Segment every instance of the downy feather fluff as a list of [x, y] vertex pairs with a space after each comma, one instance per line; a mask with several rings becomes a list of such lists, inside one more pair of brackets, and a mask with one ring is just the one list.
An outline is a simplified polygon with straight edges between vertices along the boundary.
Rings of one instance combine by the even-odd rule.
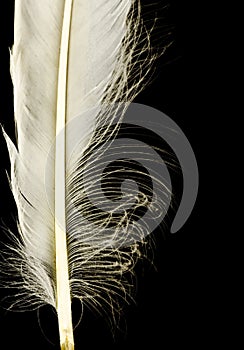
[[[114, 313], [117, 296], [125, 297], [130, 289], [130, 282], [123, 275], [132, 269], [138, 253], [137, 242], [124, 249], [122, 246], [126, 224], [126, 217], [118, 219], [91, 211], [84, 189], [84, 180], [92, 192], [95, 168], [92, 161], [87, 167], [87, 159], [97, 158], [96, 149], [98, 144], [107, 142], [116, 132], [116, 126], [110, 127], [116, 112], [122, 116], [129, 103], [142, 87], [144, 78], [148, 73], [153, 59], [150, 53], [149, 34], [143, 31], [139, 0], [15, 0], [14, 45], [11, 51], [11, 72], [14, 88], [14, 105], [17, 140], [17, 148], [5, 133], [11, 163], [11, 187], [18, 210], [18, 224], [20, 239], [12, 234], [14, 241], [5, 267], [13, 276], [12, 286], [19, 289], [13, 308], [33, 309], [49, 303], [57, 310], [59, 325], [61, 349], [74, 349], [71, 315], [71, 298], [79, 298], [81, 302], [96, 309], [110, 307]], [[107, 233], [106, 228], [111, 226], [113, 230]], [[144, 51], [144, 62], [139, 62]], [[100, 193], [92, 193], [99, 198]], [[123, 108], [118, 108], [123, 101]]]

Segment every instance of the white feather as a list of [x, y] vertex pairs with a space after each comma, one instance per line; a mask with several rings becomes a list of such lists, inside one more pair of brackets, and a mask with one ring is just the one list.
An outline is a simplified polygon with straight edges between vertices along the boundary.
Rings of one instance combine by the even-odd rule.
[[[5, 135], [11, 161], [11, 187], [17, 204], [20, 239], [12, 249], [12, 256], [7, 267], [22, 275], [23, 283], [20, 290], [18, 303], [25, 308], [32, 308], [47, 303], [57, 308], [60, 326], [60, 340], [64, 350], [73, 348], [72, 329], [66, 330], [70, 325], [61, 324], [72, 322], [69, 314], [72, 305], [65, 305], [65, 295], [60, 295], [66, 287], [71, 297], [77, 297], [83, 302], [97, 306], [106, 300], [103, 296], [109, 292], [111, 297], [117, 293], [124, 294], [127, 286], [121, 275], [132, 268], [133, 257], [137, 249], [136, 243], [127, 250], [114, 249], [111, 244], [111, 237], [104, 236], [105, 240], [101, 246], [101, 234], [108, 223], [101, 216], [96, 219], [96, 226], [81, 218], [80, 214], [89, 208], [84, 200], [82, 178], [84, 174], [89, 173], [89, 185], [92, 186], [92, 171], [86, 168], [87, 151], [103, 139], [109, 139], [111, 132], [106, 128], [102, 134], [96, 135], [95, 130], [113, 121], [116, 102], [129, 102], [139, 91], [143, 78], [140, 65], [135, 69], [137, 43], [141, 40], [142, 32], [139, 15], [140, 4], [135, 0], [41, 0], [15, 0], [14, 44], [11, 54], [11, 71], [14, 88], [14, 104], [17, 138], [17, 149], [9, 138]], [[120, 241], [121, 224], [117, 222], [112, 239]], [[149, 49], [147, 35], [139, 48], [145, 51]], [[151, 63], [151, 58], [144, 63], [145, 74]], [[135, 78], [134, 83], [128, 87], [128, 76]], [[59, 304], [66, 308], [62, 316]], [[72, 153], [77, 142], [76, 153]], [[79, 125], [75, 130], [72, 124]], [[68, 124], [72, 127], [69, 133]], [[19, 286], [17, 281], [13, 286]]]

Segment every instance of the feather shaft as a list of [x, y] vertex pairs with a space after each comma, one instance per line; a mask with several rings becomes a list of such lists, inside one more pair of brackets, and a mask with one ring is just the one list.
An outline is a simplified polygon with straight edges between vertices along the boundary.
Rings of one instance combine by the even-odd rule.
[[66, 226], [66, 190], [65, 192], [66, 184], [65, 178], [66, 176], [66, 158], [65, 154], [66, 144], [66, 135], [65, 131], [67, 102], [67, 77], [69, 50], [69, 43], [73, 0], [67, 0], [65, 4], [62, 31], [58, 80], [57, 105], [56, 130], [55, 161], [55, 235], [56, 257], [56, 282], [57, 298], [56, 298], [59, 329], [61, 350], [70, 350], [74, 349], [73, 329], [72, 325], [71, 302], [68, 267], [67, 237]]

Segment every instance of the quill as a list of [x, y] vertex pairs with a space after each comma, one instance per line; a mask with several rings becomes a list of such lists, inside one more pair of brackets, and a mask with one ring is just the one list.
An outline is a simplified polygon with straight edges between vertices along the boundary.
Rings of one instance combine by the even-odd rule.
[[[61, 349], [66, 350], [74, 348], [71, 308], [71, 298], [78, 297], [82, 302], [99, 304], [105, 302], [104, 293], [109, 293], [112, 297], [120, 290], [124, 293], [126, 282], [122, 280], [122, 274], [132, 268], [134, 256], [137, 251], [136, 243], [126, 250], [117, 248], [121, 244], [121, 236], [117, 231], [124, 227], [118, 218], [113, 229], [113, 237], [100, 234], [112, 222], [94, 213], [88, 213], [96, 222], [96, 227], [81, 218], [81, 214], [89, 210], [81, 182], [84, 172], [91, 188], [93, 184], [91, 175], [92, 169], [86, 169], [87, 150], [94, 150], [96, 144], [108, 139], [115, 133], [116, 125], [113, 130], [105, 125], [111, 125], [118, 108], [116, 104], [124, 101], [128, 104], [142, 87], [143, 75], [147, 75], [152, 60], [149, 53], [145, 62], [135, 65], [139, 41], [141, 52], [149, 52], [148, 33], [143, 37], [140, 16], [140, 3], [135, 0], [109, 0], [105, 1], [89, 0], [59, 0], [27, 1], [15, 0], [14, 44], [11, 54], [11, 72], [14, 88], [14, 104], [17, 140], [17, 148], [5, 133], [11, 164], [11, 186], [17, 206], [20, 239], [15, 238], [15, 245], [11, 248], [11, 256], [7, 261], [7, 271], [22, 277], [21, 283], [16, 279], [12, 286], [19, 288], [17, 304], [21, 307], [34, 309], [46, 303], [51, 305], [57, 310]], [[78, 144], [76, 152], [72, 154], [74, 138]], [[68, 125], [76, 125], [76, 119], [80, 128], [72, 127], [70, 133]], [[128, 80], [133, 79], [134, 83], [129, 85]], [[116, 249], [110, 241], [116, 241]], [[122, 110], [121, 115], [125, 112], [126, 105]]]

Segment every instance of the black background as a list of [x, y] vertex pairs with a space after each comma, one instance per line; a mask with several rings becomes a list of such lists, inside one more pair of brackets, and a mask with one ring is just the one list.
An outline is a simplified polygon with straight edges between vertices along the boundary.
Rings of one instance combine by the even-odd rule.
[[[125, 308], [123, 317], [126, 324], [122, 331], [118, 331], [112, 336], [103, 318], [92, 314], [86, 310], [81, 323], [75, 333], [76, 350], [103, 346], [108, 349], [131, 348], [151, 348], [174, 349], [185, 347], [197, 349], [201, 346], [208, 344], [211, 335], [215, 332], [214, 321], [214, 307], [209, 307], [211, 296], [211, 281], [208, 275], [209, 259], [209, 252], [206, 248], [208, 239], [203, 226], [203, 219], [200, 208], [202, 195], [200, 184], [198, 200], [191, 216], [181, 230], [174, 235], [163, 238], [160, 230], [156, 230], [155, 234], [157, 245], [155, 260], [157, 271], [148, 264], [137, 267], [137, 289], [136, 304]], [[201, 155], [200, 142], [205, 116], [203, 110], [204, 99], [203, 86], [204, 77], [202, 52], [205, 43], [202, 33], [203, 18], [201, 2], [168, 0], [160, 2], [157, 15], [161, 17], [160, 23], [169, 25], [164, 29], [171, 32], [170, 37], [173, 43], [159, 60], [154, 78], [150, 85], [136, 98], [136, 102], [154, 107], [164, 112], [178, 124], [188, 138], [194, 150], [198, 162], [201, 181]], [[8, 349], [59, 349], [57, 323], [54, 313], [47, 307], [40, 311], [40, 328], [37, 312], [25, 313], [13, 313], [0, 309], [1, 342], [6, 342]], [[10, 135], [14, 133], [12, 87], [9, 72], [9, 54], [8, 49], [13, 43], [13, 1], [7, 0], [5, 10], [1, 13], [0, 48], [1, 70], [0, 74], [1, 84], [0, 121]], [[1, 165], [0, 182], [0, 212], [1, 222], [11, 227], [14, 213], [14, 204], [9, 191], [5, 171], [9, 166], [6, 148], [2, 135], [0, 138]], [[169, 5], [167, 9], [162, 9], [162, 5]], [[48, 342], [45, 337], [49, 338], [55, 345]]]

